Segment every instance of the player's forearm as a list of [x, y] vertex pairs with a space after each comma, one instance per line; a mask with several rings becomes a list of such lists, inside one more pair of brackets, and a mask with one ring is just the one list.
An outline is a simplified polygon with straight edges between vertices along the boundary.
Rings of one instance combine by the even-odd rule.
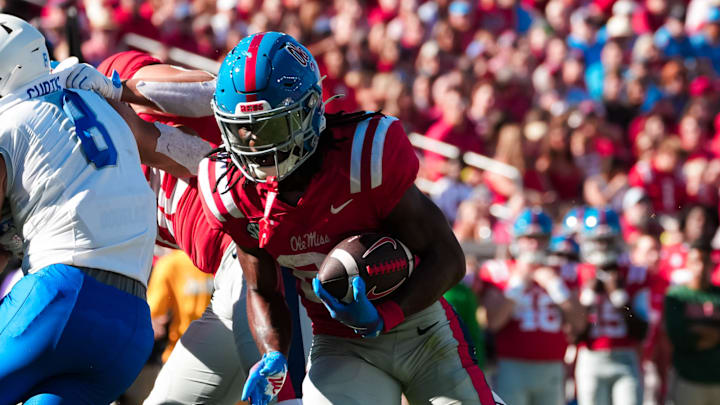
[[449, 243], [435, 249], [420, 258], [420, 265], [416, 268], [406, 284], [397, 294], [393, 296], [393, 300], [399, 304], [406, 317], [427, 308], [441, 298], [443, 294], [459, 282], [463, 277], [465, 270], [464, 255], [459, 245], [453, 237], [454, 245]]
[[134, 84], [132, 85], [126, 81], [122, 83], [122, 88], [121, 101], [132, 104], [144, 106], [150, 108], [154, 110], [161, 111], [161, 109], [153, 102], [138, 92]]
[[289, 352], [292, 328], [290, 312], [283, 295], [279, 292], [269, 295], [262, 295], [256, 290], [248, 289], [247, 296], [247, 308], [249, 324], [254, 338], [261, 353], [276, 351], [280, 352], [287, 356]]
[[585, 310], [576, 297], [572, 297], [559, 305], [564, 317], [565, 322], [567, 322], [570, 327], [570, 333], [574, 336], [580, 335], [587, 327], [587, 315]]

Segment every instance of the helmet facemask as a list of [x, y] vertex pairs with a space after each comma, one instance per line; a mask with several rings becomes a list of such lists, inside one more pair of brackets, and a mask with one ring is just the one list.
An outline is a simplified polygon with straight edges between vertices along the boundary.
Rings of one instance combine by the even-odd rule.
[[620, 257], [620, 246], [618, 246], [617, 240], [614, 238], [604, 237], [606, 238], [599, 238], [586, 240], [581, 246], [581, 255], [585, 262], [592, 264], [598, 267], [603, 268], [616, 265]]
[[[313, 120], [322, 118], [322, 106], [319, 92], [313, 89], [307, 92], [303, 98], [293, 104], [289, 98], [285, 105], [272, 109], [266, 101], [237, 104], [235, 114], [224, 113], [216, 107], [214, 100], [212, 105], [221, 133], [224, 147], [230, 155], [233, 162], [246, 178], [255, 182], [266, 182], [267, 178], [274, 177], [279, 181], [287, 177], [314, 153], [318, 144], [319, 132], [314, 129]], [[247, 110], [253, 112], [241, 112]]]
[[510, 254], [518, 261], [533, 264], [542, 265], [546, 264], [547, 256], [548, 236], [544, 234], [528, 234], [524, 235], [516, 236], [510, 246]]

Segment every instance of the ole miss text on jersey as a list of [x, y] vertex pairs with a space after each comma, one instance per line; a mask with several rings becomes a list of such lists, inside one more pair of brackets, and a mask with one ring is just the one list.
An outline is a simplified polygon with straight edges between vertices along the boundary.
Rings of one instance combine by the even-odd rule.
[[[201, 162], [198, 177], [206, 215], [212, 226], [229, 234], [238, 245], [253, 248], [260, 247], [258, 236], [264, 239], [262, 246], [281, 266], [292, 269], [304, 304], [313, 323], [314, 333], [348, 337], [358, 337], [352, 330], [332, 319], [327, 310], [313, 292], [311, 283], [326, 255], [333, 247], [349, 235], [379, 230], [381, 221], [386, 218], [415, 180], [419, 162], [399, 121], [391, 116], [374, 115], [359, 122], [329, 129], [332, 133], [325, 132], [320, 136], [334, 136], [337, 141], [336, 147], [318, 150], [324, 156], [312, 156], [322, 159], [321, 168], [313, 177], [296, 205], [291, 205], [277, 199], [267, 204], [268, 196], [272, 193], [264, 183], [254, 183], [245, 178], [237, 171], [233, 171], [235, 177], [228, 182], [229, 159], [206, 159]], [[266, 204], [270, 209], [265, 216]], [[225, 192], [230, 183], [233, 187]]]

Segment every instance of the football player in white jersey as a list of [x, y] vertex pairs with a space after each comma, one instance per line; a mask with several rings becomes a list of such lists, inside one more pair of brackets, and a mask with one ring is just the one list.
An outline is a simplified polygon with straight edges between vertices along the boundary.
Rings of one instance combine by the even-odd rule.
[[[41, 33], [21, 19], [0, 13], [0, 182], [0, 203], [9, 204], [12, 218], [23, 241], [23, 277], [0, 303], [0, 405], [22, 402], [45, 404], [107, 404], [120, 395], [132, 382], [145, 362], [152, 348], [153, 336], [145, 294], [155, 235], [155, 197], [140, 169], [141, 159], [181, 175], [190, 172], [154, 149], [162, 129], [141, 120], [122, 105], [111, 105], [94, 92], [64, 89], [63, 73], [51, 73], [48, 53]], [[132, 132], [148, 139], [139, 150]]]

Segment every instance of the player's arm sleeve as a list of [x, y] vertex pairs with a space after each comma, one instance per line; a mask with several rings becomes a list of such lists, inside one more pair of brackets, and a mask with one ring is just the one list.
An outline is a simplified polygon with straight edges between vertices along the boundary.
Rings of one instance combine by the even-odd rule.
[[131, 78], [124, 82], [122, 100], [128, 102], [146, 106], [165, 113], [186, 117], [199, 117], [213, 115], [210, 102], [214, 93], [216, 85], [215, 76], [208, 72], [200, 70], [190, 70], [166, 64], [155, 64], [142, 67]]
[[172, 261], [170, 256], [165, 256], [158, 260], [153, 270], [148, 284], [147, 297], [147, 301], [150, 308], [151, 317], [154, 318], [161, 316], [167, 315], [171, 307], [172, 299], [171, 290], [169, 286], [169, 275], [172, 274]]
[[[370, 171], [372, 199], [379, 217], [386, 218], [414, 183], [419, 169], [419, 161], [411, 144], [400, 122], [392, 117], [384, 117], [380, 121], [373, 139], [370, 160]], [[382, 125], [386, 125], [390, 121], [386, 131], [381, 130]]]

